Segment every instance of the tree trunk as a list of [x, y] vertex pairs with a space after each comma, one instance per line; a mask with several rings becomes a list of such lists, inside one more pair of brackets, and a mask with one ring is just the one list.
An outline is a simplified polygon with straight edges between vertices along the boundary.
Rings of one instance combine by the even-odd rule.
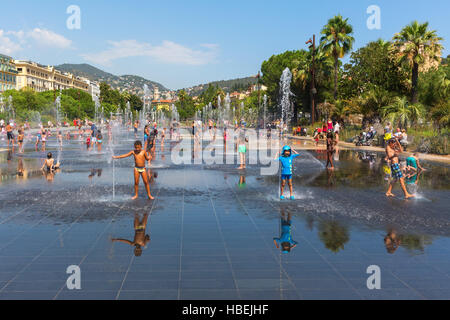
[[335, 66], [334, 64], [335, 71], [334, 88], [334, 99], [337, 100], [337, 91], [338, 75], [338, 59], [339, 58], [335, 57]]
[[418, 101], [417, 87], [418, 83], [419, 67], [419, 66], [415, 61], [413, 66], [412, 73], [412, 85], [411, 98], [411, 102], [412, 104], [416, 104]]

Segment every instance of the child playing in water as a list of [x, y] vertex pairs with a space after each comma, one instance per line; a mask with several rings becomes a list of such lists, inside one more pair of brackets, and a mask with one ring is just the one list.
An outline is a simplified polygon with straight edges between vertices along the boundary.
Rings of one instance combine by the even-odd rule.
[[90, 150], [91, 142], [91, 137], [92, 136], [88, 135], [86, 140], [86, 144], [87, 150]]
[[293, 170], [293, 165], [292, 163], [294, 159], [300, 155], [296, 151], [292, 150], [290, 146], [285, 146], [282, 150], [282, 156], [277, 159], [281, 162], [282, 167], [281, 176], [281, 194], [280, 199], [283, 200], [285, 199], [284, 194], [284, 189], [287, 181], [289, 185], [290, 193], [290, 199], [294, 201], [293, 190], [292, 178]]
[[335, 143], [333, 134], [331, 130], [329, 130], [327, 134], [327, 138], [326, 142], [327, 146], [327, 160], [326, 167], [327, 169], [329, 164], [331, 165], [330, 170], [334, 170], [333, 157], [333, 155], [335, 151]]
[[42, 151], [45, 151], [46, 146], [47, 132], [48, 131], [44, 130], [42, 132]]
[[387, 159], [390, 163], [391, 168], [392, 180], [386, 193], [386, 197], [393, 197], [395, 196], [392, 192], [393, 187], [396, 182], [400, 180], [401, 187], [404, 193], [406, 200], [415, 196], [410, 194], [409, 194], [406, 188], [403, 174], [400, 168], [399, 158], [399, 154], [403, 152], [403, 149], [398, 140], [392, 137], [388, 142], [386, 149], [386, 153]]
[[101, 152], [102, 150], [102, 144], [103, 140], [102, 142], [103, 137], [101, 132], [99, 129], [98, 131], [96, 139], [97, 137], [97, 148], [98, 152]]
[[134, 187], [135, 191], [135, 195], [132, 199], [134, 200], [138, 198], [139, 181], [139, 177], [141, 176], [145, 186], [147, 193], [149, 199], [153, 200], [154, 198], [151, 194], [145, 163], [146, 161], [150, 161], [151, 159], [146, 151], [142, 147], [142, 142], [137, 140], [134, 144], [135, 150], [129, 152], [129, 153], [119, 156], [114, 156], [113, 159], [121, 159], [129, 157], [134, 155], [135, 163], [134, 175], [135, 181], [135, 185]]
[[246, 154], [247, 150], [246, 146], [246, 142], [248, 142], [248, 140], [246, 138], [245, 140], [241, 140], [240, 144], [239, 142], [238, 150], [240, 157], [240, 167], [237, 169], [242, 170], [246, 168]]
[[406, 159], [406, 171], [411, 172], [411, 171], [417, 173], [418, 170], [424, 171], [427, 170], [423, 168], [420, 164], [419, 158], [419, 154], [418, 153], [414, 153], [414, 154]]
[[24, 131], [21, 129], [19, 129], [18, 134], [19, 132], [18, 137], [19, 153], [23, 153], [24, 149], [23, 151], [24, 134]]
[[59, 131], [57, 137], [58, 141], [60, 145], [60, 147], [62, 147], [63, 141], [62, 133], [63, 132]]
[[54, 164], [54, 160], [51, 152], [50, 151], [47, 155], [47, 159], [45, 160], [41, 170], [46, 171], [49, 173], [50, 173], [60, 168], [60, 163]]

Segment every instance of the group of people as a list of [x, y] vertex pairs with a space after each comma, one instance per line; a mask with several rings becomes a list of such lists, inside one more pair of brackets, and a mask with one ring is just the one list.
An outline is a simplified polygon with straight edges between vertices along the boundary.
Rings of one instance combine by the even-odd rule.
[[336, 121], [335, 123], [330, 119], [328, 119], [327, 123], [323, 124], [322, 128], [317, 128], [314, 130], [313, 137], [316, 146], [318, 146], [320, 139], [327, 139], [328, 133], [331, 132], [333, 133], [336, 141], [338, 142], [339, 140], [340, 123]]

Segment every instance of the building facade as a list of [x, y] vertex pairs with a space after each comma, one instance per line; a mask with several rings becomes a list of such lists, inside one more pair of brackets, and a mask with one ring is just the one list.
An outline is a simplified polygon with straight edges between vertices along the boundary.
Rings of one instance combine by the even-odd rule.
[[0, 54], [0, 92], [5, 92], [3, 91], [9, 90], [16, 89], [17, 73], [17, 71], [13, 58], [5, 55]]
[[19, 90], [26, 87], [30, 88], [38, 92], [53, 90], [79, 89], [89, 93], [89, 84], [87, 79], [77, 77], [69, 73], [63, 73], [51, 66], [44, 66], [34, 62], [26, 61], [22, 61], [14, 60], [17, 70], [17, 82], [16, 89]]
[[89, 87], [89, 92], [92, 97], [96, 97], [95, 96], [99, 98], [100, 96], [101, 91], [100, 90], [100, 86], [98, 82], [88, 80], [87, 78], [86, 81], [88, 83]]

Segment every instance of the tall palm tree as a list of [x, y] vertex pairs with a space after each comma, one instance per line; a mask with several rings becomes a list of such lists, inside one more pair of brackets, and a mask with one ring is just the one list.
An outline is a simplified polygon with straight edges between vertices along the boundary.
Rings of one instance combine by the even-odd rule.
[[412, 76], [411, 80], [412, 84], [411, 93], [411, 101], [414, 105], [418, 100], [418, 93], [417, 89], [419, 73], [421, 66], [435, 62], [440, 62], [441, 58], [441, 53], [443, 46], [439, 43], [444, 38], [438, 37], [435, 30], [432, 31], [428, 30], [428, 22], [421, 24], [415, 21], [405, 27], [393, 37], [394, 43], [394, 50], [401, 62], [408, 64], [412, 71]]
[[393, 123], [398, 123], [400, 127], [405, 128], [407, 127], [408, 122], [411, 123], [416, 121], [421, 118], [424, 112], [423, 107], [419, 104], [410, 104], [406, 97], [396, 97], [393, 102], [393, 103], [389, 105], [382, 108], [382, 114], [384, 118], [389, 119]]
[[334, 58], [334, 71], [335, 75], [334, 82], [334, 99], [337, 100], [337, 95], [338, 73], [339, 59], [344, 57], [348, 53], [352, 50], [354, 39], [351, 35], [353, 34], [353, 27], [348, 23], [348, 19], [343, 19], [342, 15], [338, 15], [330, 19], [324, 27], [321, 32], [322, 36], [321, 40], [321, 46], [326, 53]]
[[[315, 51], [314, 57], [315, 75], [315, 81], [314, 86], [316, 90], [315, 95], [319, 96], [319, 92], [323, 89], [328, 82], [333, 69], [333, 59], [328, 55], [319, 47]], [[302, 59], [293, 60], [293, 65], [297, 67], [292, 68], [293, 78], [293, 82], [296, 87], [306, 92], [307, 88], [311, 89], [312, 79], [313, 53], [311, 49]], [[315, 110], [316, 114], [317, 116], [317, 110]]]

